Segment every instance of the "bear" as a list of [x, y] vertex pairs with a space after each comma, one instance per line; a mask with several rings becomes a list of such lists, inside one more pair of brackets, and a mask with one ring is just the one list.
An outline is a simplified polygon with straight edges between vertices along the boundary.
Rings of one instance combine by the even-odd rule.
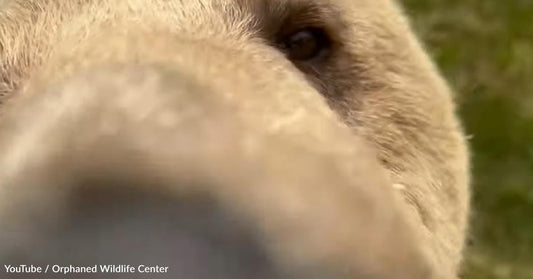
[[[390, 0], [133, 0], [117, 1], [3, 0], [0, 7], [0, 259], [10, 266], [29, 264], [51, 265], [49, 273], [71, 273], [82, 278], [109, 278], [103, 267], [90, 274], [91, 265], [132, 265], [133, 269], [125, 278], [155, 277], [169, 278], [457, 278], [467, 229], [469, 206], [469, 157], [464, 132], [455, 110], [453, 93], [416, 37], [398, 2]], [[14, 275], [5, 266], [6, 277]]]

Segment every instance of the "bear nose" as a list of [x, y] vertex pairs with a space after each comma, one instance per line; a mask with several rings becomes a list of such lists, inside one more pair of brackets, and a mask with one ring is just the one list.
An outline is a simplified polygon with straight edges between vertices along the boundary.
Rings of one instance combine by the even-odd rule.
[[0, 260], [13, 266], [30, 263], [43, 266], [53, 264], [59, 272], [73, 272], [68, 266], [97, 267], [98, 273], [89, 278], [107, 278], [108, 274], [100, 270], [109, 266], [125, 269], [124, 278], [260, 278], [281, 278], [254, 231], [243, 219], [219, 203], [220, 197], [214, 189], [229, 188], [228, 183], [239, 183], [239, 178], [228, 178], [228, 166], [243, 165], [238, 148], [242, 132], [230, 106], [214, 95], [206, 101], [204, 88], [180, 78], [179, 74], [164, 76], [157, 69], [128, 67], [85, 73], [52, 87], [19, 108], [15, 114], [3, 120], [14, 129], [24, 129], [15, 135], [1, 137], [5, 142], [1, 160], [0, 180], [2, 203], [0, 213], [8, 216], [16, 209], [18, 218], [0, 224]]

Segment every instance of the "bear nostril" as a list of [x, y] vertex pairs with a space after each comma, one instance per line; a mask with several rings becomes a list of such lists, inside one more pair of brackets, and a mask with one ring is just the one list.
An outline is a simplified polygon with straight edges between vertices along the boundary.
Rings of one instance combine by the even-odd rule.
[[[15, 266], [31, 263], [41, 266], [51, 265], [65, 267], [97, 267], [91, 271], [77, 273], [78, 278], [108, 278], [108, 273], [104, 267], [124, 268], [109, 273], [125, 273], [124, 277], [114, 274], [119, 278], [144, 278], [151, 274], [153, 278], [196, 278], [200, 279], [215, 278], [227, 279], [262, 278], [279, 278], [277, 267], [270, 259], [260, 240], [242, 219], [207, 194], [173, 195], [154, 187], [155, 183], [131, 185], [131, 180], [111, 177], [91, 177], [76, 181], [66, 199], [62, 211], [58, 214], [51, 212], [38, 224], [34, 222], [21, 228], [23, 233], [31, 235], [28, 241], [21, 241], [18, 236], [0, 232], [0, 261]], [[41, 278], [55, 278], [47, 275]]]

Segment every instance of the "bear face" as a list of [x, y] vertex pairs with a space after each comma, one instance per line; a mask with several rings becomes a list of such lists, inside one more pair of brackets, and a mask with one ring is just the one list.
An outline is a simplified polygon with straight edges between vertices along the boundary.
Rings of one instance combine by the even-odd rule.
[[[119, 220], [131, 213], [142, 225], [121, 225], [121, 232], [144, 231], [150, 240], [156, 225], [147, 221], [160, 218], [173, 225], [163, 243], [190, 243], [190, 230], [206, 239], [205, 233], [220, 232], [222, 240], [243, 234], [255, 244], [235, 240], [215, 251], [201, 240], [190, 245], [211, 251], [198, 259], [225, 266], [229, 263], [210, 256], [218, 253], [238, 260], [242, 255], [259, 254], [264, 278], [276, 278], [272, 270], [296, 278], [454, 278], [460, 260], [468, 210], [468, 159], [464, 135], [456, 118], [451, 93], [411, 31], [397, 4], [392, 1], [343, 0], [315, 1], [280, 0], [118, 1], [28, 1], [6, 0], [0, 8], [0, 147], [1, 215], [5, 231], [21, 230], [21, 236], [3, 235], [6, 251], [23, 251], [24, 258], [45, 261], [55, 257], [62, 260], [68, 238], [88, 251], [97, 243], [111, 248], [89, 252], [79, 256], [78, 262], [125, 259], [128, 252], [106, 257], [110, 250], [123, 251], [123, 247], [102, 244], [102, 239], [81, 240], [79, 233], [97, 231], [111, 240], [119, 237], [108, 229], [116, 220], [97, 213], [99, 223], [80, 213], [105, 208], [121, 212]], [[179, 245], [153, 259], [186, 259]], [[216, 205], [206, 216], [188, 209], [207, 200]], [[30, 239], [38, 244], [53, 243], [42, 255], [26, 247]], [[139, 196], [149, 196], [156, 192], [155, 200], [168, 205], [163, 211], [157, 202], [139, 202]], [[209, 221], [198, 228], [191, 219], [234, 220], [226, 222]], [[165, 245], [159, 244], [139, 246], [161, 252]], [[130, 194], [114, 194], [116, 188], [128, 190]], [[92, 197], [111, 197], [101, 204]], [[205, 278], [194, 269], [189, 277]], [[1, 256], [11, 260], [11, 252]], [[119, 199], [121, 208], [112, 206]], [[245, 270], [242, 264], [234, 269]]]

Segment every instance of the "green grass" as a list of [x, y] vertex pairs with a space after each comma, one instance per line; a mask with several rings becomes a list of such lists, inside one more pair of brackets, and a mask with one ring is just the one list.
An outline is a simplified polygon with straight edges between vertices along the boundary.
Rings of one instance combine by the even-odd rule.
[[440, 67], [443, 73], [457, 93], [459, 108], [467, 133], [473, 137], [470, 143], [473, 153], [473, 206], [471, 234], [462, 278], [467, 279], [533, 279], [533, 0], [403, 0], [407, 14], [412, 18], [413, 26]]

